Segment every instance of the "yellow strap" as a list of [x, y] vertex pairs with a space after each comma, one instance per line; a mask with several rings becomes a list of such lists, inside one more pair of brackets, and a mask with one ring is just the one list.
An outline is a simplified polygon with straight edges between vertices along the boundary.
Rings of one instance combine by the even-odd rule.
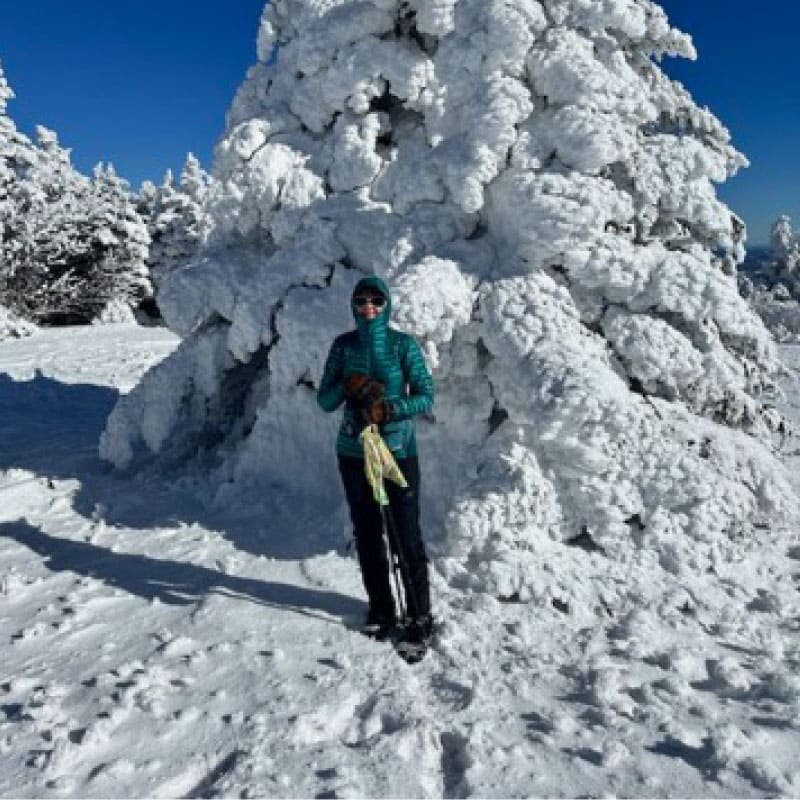
[[373, 424], [364, 428], [360, 435], [363, 445], [366, 477], [373, 491], [374, 498], [379, 505], [384, 506], [388, 505], [389, 501], [384, 484], [384, 479], [388, 479], [403, 488], [408, 486], [407, 482], [388, 447], [380, 435], [378, 426]]

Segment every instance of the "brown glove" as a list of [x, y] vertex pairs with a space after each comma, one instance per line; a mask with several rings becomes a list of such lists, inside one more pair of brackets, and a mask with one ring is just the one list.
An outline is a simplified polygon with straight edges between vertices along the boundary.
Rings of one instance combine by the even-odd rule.
[[362, 411], [364, 418], [369, 421], [369, 410], [372, 405], [382, 399], [385, 394], [385, 387], [383, 383], [361, 373], [355, 373], [347, 378], [345, 382], [345, 396], [350, 407], [358, 411]]
[[349, 400], [362, 400], [365, 395], [365, 390], [370, 380], [368, 375], [361, 373], [355, 373], [348, 376], [344, 383], [344, 391], [345, 397]]
[[368, 406], [372, 403], [381, 399], [385, 396], [385, 386], [382, 382], [375, 379], [369, 379], [363, 390], [365, 406]]
[[385, 398], [381, 397], [382, 398], [369, 402], [365, 409], [365, 415], [368, 421], [373, 424], [382, 424], [390, 421], [392, 416], [393, 410], [391, 404]]

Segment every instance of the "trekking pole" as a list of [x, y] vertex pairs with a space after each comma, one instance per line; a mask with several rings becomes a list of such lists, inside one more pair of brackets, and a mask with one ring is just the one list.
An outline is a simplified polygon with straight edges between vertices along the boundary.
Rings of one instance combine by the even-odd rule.
[[[406, 600], [410, 600], [415, 612], [420, 612], [411, 575], [401, 544], [392, 512], [390, 506], [383, 506], [382, 511], [390, 547], [396, 559], [396, 567], [395, 578], [397, 579], [398, 570], [402, 578], [402, 582], [407, 594]], [[403, 611], [403, 622], [408, 620], [408, 603], [406, 602]]]
[[364, 429], [360, 436], [364, 438], [365, 454], [365, 467], [367, 478], [373, 489], [374, 497], [379, 506], [388, 553], [390, 557], [398, 603], [404, 622], [408, 621], [408, 605], [410, 601], [416, 614], [419, 609], [412, 579], [390, 505], [390, 501], [384, 485], [385, 476], [404, 487], [407, 483], [388, 449], [378, 433], [377, 425], [371, 425]]
[[384, 536], [390, 562], [390, 567], [394, 582], [394, 588], [400, 614], [401, 622], [405, 622], [407, 615], [407, 611], [401, 578], [401, 567], [389, 532], [388, 513], [388, 508], [384, 506], [380, 506]]

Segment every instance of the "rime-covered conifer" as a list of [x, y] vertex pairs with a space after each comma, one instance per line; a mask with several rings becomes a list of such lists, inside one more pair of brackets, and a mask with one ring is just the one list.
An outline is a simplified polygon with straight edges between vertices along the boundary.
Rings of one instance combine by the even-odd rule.
[[89, 322], [113, 299], [133, 303], [146, 291], [147, 282], [144, 265], [148, 242], [147, 230], [136, 211], [127, 184], [116, 176], [112, 169], [98, 168], [92, 181], [72, 167], [69, 151], [61, 146], [55, 133], [39, 125], [36, 144], [18, 131], [6, 112], [7, 101], [13, 96], [0, 70], [0, 257], [0, 302], [25, 318], [42, 322]]
[[787, 215], [782, 215], [776, 220], [771, 229], [772, 256], [777, 273], [797, 279], [796, 273], [800, 264], [800, 242], [792, 229], [791, 220]]
[[740, 276], [739, 282], [740, 292], [761, 317], [775, 337], [781, 341], [797, 340], [800, 335], [800, 242], [792, 229], [791, 218], [782, 214], [772, 225], [770, 238], [771, 246], [769, 254], [747, 273]]
[[189, 152], [177, 186], [175, 186], [172, 173], [168, 172], [158, 190], [149, 227], [152, 239], [149, 261], [150, 268], [156, 287], [160, 286], [166, 275], [176, 268], [188, 264], [206, 240], [212, 223], [206, 208], [212, 179], [202, 168], [197, 158]]
[[351, 325], [349, 293], [360, 275], [376, 272], [389, 281], [395, 296], [395, 324], [420, 338], [437, 382], [436, 422], [419, 429], [427, 472], [427, 521], [443, 573], [454, 583], [521, 599], [548, 592], [559, 579], [538, 569], [541, 551], [555, 542], [593, 541], [615, 557], [685, 563], [675, 553], [690, 549], [697, 570], [710, 565], [710, 531], [738, 534], [795, 511], [779, 466], [770, 452], [770, 431], [781, 423], [769, 406], [777, 362], [772, 339], [737, 291], [736, 268], [744, 256], [744, 224], [716, 196], [715, 187], [746, 165], [724, 126], [660, 69], [662, 56], [696, 57], [690, 37], [672, 28], [661, 8], [649, 0], [283, 0], [265, 5], [259, 33], [259, 58], [236, 95], [216, 154], [214, 190], [207, 204], [214, 229], [191, 265], [166, 276], [158, 298], [165, 320], [186, 339], [112, 414], [100, 447], [105, 458], [126, 467], [145, 451], [173, 457], [201, 446], [219, 457], [223, 499], [253, 483], [268, 483], [277, 509], [297, 494], [304, 507], [341, 507], [333, 450], [335, 419], [320, 414], [312, 390], [333, 336]]

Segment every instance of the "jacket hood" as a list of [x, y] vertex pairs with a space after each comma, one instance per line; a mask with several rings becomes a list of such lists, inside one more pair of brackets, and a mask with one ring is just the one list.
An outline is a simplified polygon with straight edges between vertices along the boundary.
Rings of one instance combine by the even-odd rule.
[[386, 304], [379, 315], [373, 320], [369, 321], [359, 314], [351, 302], [351, 310], [358, 329], [366, 331], [370, 328], [377, 327], [385, 327], [390, 319], [392, 310], [392, 303], [391, 294], [388, 285], [379, 277], [374, 275], [370, 275], [359, 280], [353, 290], [351, 298], [367, 289], [371, 289], [380, 293], [386, 298]]

